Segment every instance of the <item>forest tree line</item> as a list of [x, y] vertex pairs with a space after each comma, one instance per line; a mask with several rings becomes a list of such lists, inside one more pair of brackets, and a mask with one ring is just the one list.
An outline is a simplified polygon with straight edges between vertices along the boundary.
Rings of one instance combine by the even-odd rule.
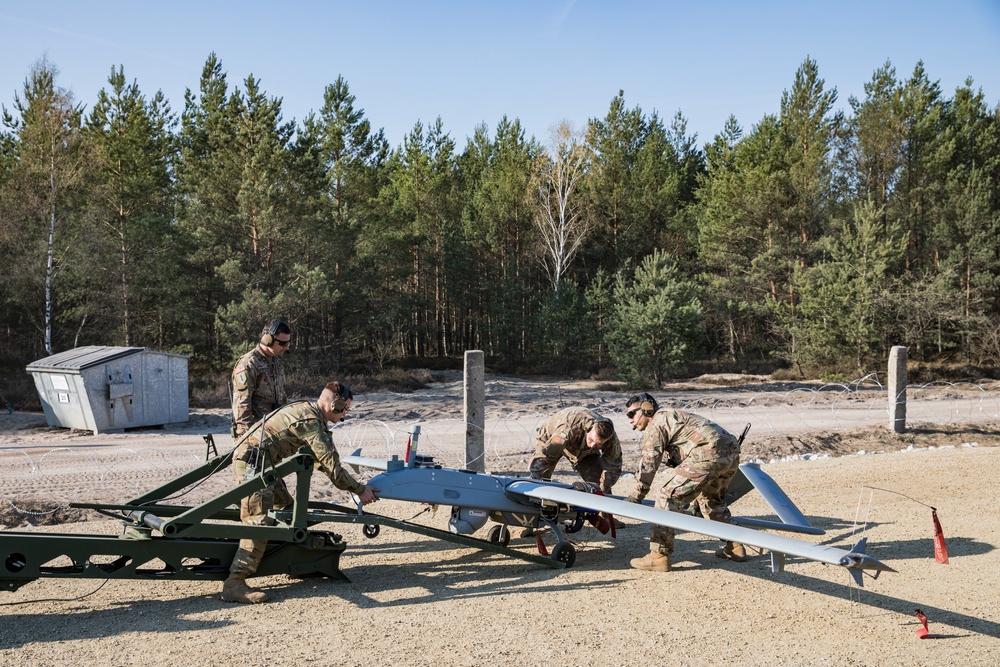
[[502, 118], [493, 129], [483, 123], [461, 147], [440, 122], [417, 122], [397, 147], [371, 126], [342, 77], [325, 87], [322, 107], [300, 121], [284, 121], [280, 97], [269, 95], [252, 75], [233, 87], [214, 53], [177, 113], [160, 92], [148, 95], [117, 66], [92, 104], [84, 105], [59, 84], [56, 66], [39, 60], [3, 112], [0, 133], [0, 291], [5, 373], [46, 355], [81, 345], [143, 346], [190, 355], [195, 365], [218, 373], [253, 342], [266, 320], [281, 316], [292, 325], [297, 362], [310, 371], [377, 370], [404, 360], [460, 357], [465, 349], [482, 349], [494, 369], [617, 373], [627, 381], [659, 383], [693, 360], [737, 370], [769, 364], [863, 372], [881, 367], [891, 345], [907, 345], [911, 358], [958, 360], [973, 364], [1000, 363], [1000, 111], [969, 80], [948, 97], [918, 62], [909, 77], [899, 77], [889, 61], [876, 70], [848, 112], [837, 110], [837, 89], [827, 87], [814, 60], [803, 61], [778, 108], [746, 129], [734, 117], [704, 146], [689, 134], [681, 111], [668, 120], [628, 105], [622, 92], [582, 129], [561, 123], [543, 141], [527, 135], [517, 119]]

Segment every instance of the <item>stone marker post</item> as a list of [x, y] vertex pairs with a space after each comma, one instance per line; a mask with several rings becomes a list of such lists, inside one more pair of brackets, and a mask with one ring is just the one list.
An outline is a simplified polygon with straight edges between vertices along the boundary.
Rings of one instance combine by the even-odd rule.
[[888, 397], [889, 405], [890, 429], [898, 434], [906, 431], [906, 392], [908, 380], [907, 375], [907, 348], [903, 346], [893, 346], [890, 351], [888, 367]]
[[485, 473], [484, 445], [485, 419], [484, 352], [479, 350], [466, 350], [465, 355], [464, 378], [464, 413], [466, 428], [466, 448], [465, 465], [466, 469]]

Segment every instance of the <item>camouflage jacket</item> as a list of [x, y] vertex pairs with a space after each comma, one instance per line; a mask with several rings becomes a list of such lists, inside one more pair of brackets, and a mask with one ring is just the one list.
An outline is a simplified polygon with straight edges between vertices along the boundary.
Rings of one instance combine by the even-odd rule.
[[661, 408], [654, 415], [644, 431], [641, 442], [642, 459], [636, 483], [644, 495], [648, 490], [665, 455], [671, 468], [682, 464], [694, 468], [707, 464], [712, 464], [720, 458], [730, 458], [734, 455], [738, 458], [737, 438], [714, 422], [694, 414], [669, 408]]
[[239, 442], [234, 454], [234, 460], [245, 457], [248, 447], [262, 447], [266, 452], [271, 464], [275, 464], [293, 455], [303, 446], [309, 447], [319, 466], [337, 488], [360, 494], [366, 486], [353, 478], [341, 465], [339, 455], [327, 426], [327, 419], [315, 401], [297, 401], [283, 407], [275, 413], [250, 429]]
[[232, 374], [232, 411], [237, 435], [241, 435], [252, 425], [273, 410], [287, 402], [284, 372], [280, 357], [267, 357], [256, 347], [238, 359]]
[[592, 450], [586, 446], [586, 435], [596, 422], [603, 419], [599, 414], [587, 408], [572, 407], [561, 410], [544, 421], [537, 430], [536, 448], [535, 457], [546, 457], [550, 462], [555, 463], [564, 455], [571, 463], [577, 463], [581, 458], [595, 454], [601, 454], [603, 469], [617, 480], [622, 467], [622, 454], [621, 447], [617, 434], [613, 435], [601, 446]]

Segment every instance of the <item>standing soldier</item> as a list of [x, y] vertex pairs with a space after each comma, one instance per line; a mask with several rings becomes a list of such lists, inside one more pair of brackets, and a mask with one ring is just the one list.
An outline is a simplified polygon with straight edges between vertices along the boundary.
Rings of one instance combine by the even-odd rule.
[[[633, 428], [643, 432], [641, 444], [642, 460], [634, 489], [627, 499], [638, 504], [646, 496], [661, 462], [666, 457], [668, 466], [673, 469], [672, 474], [656, 495], [656, 508], [680, 512], [690, 503], [697, 503], [703, 516], [716, 521], [731, 523], [731, 514], [723, 497], [738, 469], [740, 457], [739, 439], [713, 422], [694, 414], [659, 406], [651, 394], [643, 393], [632, 397], [626, 402], [627, 416]], [[630, 560], [633, 568], [661, 572], [671, 571], [670, 556], [674, 548], [674, 529], [655, 525], [651, 529], [650, 555]], [[719, 557], [741, 562], [746, 560], [745, 546], [737, 542], [728, 542], [715, 553]]]
[[287, 351], [290, 344], [291, 332], [289, 325], [280, 319], [274, 319], [264, 327], [258, 344], [238, 360], [232, 372], [232, 387], [233, 437], [237, 438], [246, 433], [250, 426], [272, 411], [283, 405], [287, 400], [284, 383], [284, 370], [280, 359]]
[[[353, 478], [341, 465], [339, 456], [327, 426], [327, 421], [337, 423], [343, 419], [353, 402], [353, 395], [349, 388], [337, 382], [329, 382], [316, 401], [297, 401], [283, 407], [254, 425], [239, 441], [233, 453], [233, 467], [238, 484], [247, 479], [249, 467], [252, 475], [257, 473], [265, 463], [275, 464], [297, 453], [302, 446], [310, 448], [317, 463], [317, 469], [325, 473], [336, 487], [357, 494], [362, 504], [374, 503], [378, 489], [366, 486]], [[245, 579], [255, 573], [265, 552], [266, 540], [243, 539], [240, 544], [223, 587], [222, 598], [226, 602], [259, 603], [269, 600], [266, 594], [247, 585]], [[275, 520], [267, 515], [271, 509], [290, 509], [294, 502], [282, 478], [276, 479], [273, 483], [243, 499], [240, 508], [241, 520], [248, 525], [275, 525]]]

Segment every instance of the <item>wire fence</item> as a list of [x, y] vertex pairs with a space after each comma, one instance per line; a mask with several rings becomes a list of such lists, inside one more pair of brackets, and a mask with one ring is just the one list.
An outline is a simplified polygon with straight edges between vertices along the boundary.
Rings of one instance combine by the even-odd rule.
[[[183, 442], [137, 448], [80, 443], [51, 449], [0, 447], [0, 524], [43, 523], [46, 517], [66, 511], [72, 503], [118, 503], [137, 496], [203, 463], [207, 451], [201, 436], [193, 434]], [[746, 423], [752, 424], [750, 441], [771, 436], [843, 430], [879, 425], [889, 429], [888, 390], [872, 375], [851, 383], [775, 389], [741, 387], [684, 397], [659, 397], [661, 405], [694, 412], [738, 434]], [[412, 423], [420, 424], [419, 451], [446, 467], [463, 468], [475, 463], [465, 460], [467, 425], [461, 418], [412, 419], [400, 421], [369, 419], [350, 420], [333, 428], [334, 440], [342, 456], [355, 452], [374, 458], [404, 457]], [[1000, 387], [979, 383], [936, 382], [907, 388], [906, 399], [908, 425], [1000, 424]], [[483, 435], [485, 470], [526, 473], [534, 449], [535, 429], [551, 414], [534, 411], [488, 411]], [[630, 429], [620, 394], [592, 406], [614, 422], [626, 456], [639, 452], [639, 433]], [[225, 469], [185, 498], [191, 503], [200, 502], [231, 487], [235, 479]], [[313, 475], [313, 492], [335, 500], [347, 499], [321, 475]], [[228, 434], [219, 434], [220, 453], [229, 445]]]

